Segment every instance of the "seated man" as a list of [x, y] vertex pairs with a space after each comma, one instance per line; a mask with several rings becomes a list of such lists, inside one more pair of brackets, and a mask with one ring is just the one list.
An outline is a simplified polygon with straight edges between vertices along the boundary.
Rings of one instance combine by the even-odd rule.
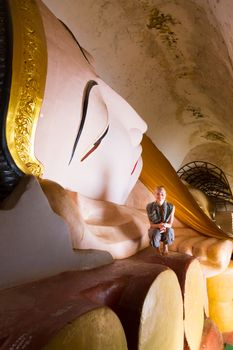
[[174, 237], [174, 231], [172, 227], [173, 222], [174, 218], [175, 206], [172, 204], [165, 201], [166, 197], [166, 191], [164, 187], [161, 186], [156, 188], [154, 195], [155, 197], [155, 201], [148, 204], [146, 208], [149, 220], [150, 220], [150, 227], [148, 232], [150, 240], [151, 245], [155, 248], [158, 253], [160, 253], [160, 243], [163, 242], [163, 254], [168, 254], [168, 245], [172, 244]]

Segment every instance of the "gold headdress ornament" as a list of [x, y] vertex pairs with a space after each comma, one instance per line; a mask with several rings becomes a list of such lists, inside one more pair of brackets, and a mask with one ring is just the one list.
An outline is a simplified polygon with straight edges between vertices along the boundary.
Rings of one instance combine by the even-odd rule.
[[47, 69], [47, 53], [46, 42], [41, 15], [35, 0], [9, 0], [9, 8], [10, 10], [13, 34], [13, 47], [12, 76], [9, 105], [6, 120], [6, 138], [8, 149], [17, 167], [25, 174], [37, 176], [41, 176], [43, 171], [43, 165], [34, 157], [34, 140], [36, 127], [43, 99]]

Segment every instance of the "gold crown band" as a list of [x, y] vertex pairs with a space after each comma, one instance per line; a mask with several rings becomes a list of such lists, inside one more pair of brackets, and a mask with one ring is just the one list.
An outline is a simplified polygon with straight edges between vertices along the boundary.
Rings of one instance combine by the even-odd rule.
[[13, 29], [13, 50], [12, 77], [10, 97], [6, 122], [6, 138], [9, 151], [14, 161], [19, 169], [26, 174], [31, 174], [35, 176], [41, 176], [43, 172], [43, 165], [34, 157], [34, 143], [36, 127], [43, 99], [47, 70], [47, 53], [46, 40], [41, 15], [35, 0], [9, 0], [9, 4]]

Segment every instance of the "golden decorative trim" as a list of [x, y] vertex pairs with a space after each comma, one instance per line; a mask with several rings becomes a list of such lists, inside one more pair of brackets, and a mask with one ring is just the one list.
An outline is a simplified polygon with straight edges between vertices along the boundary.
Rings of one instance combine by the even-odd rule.
[[34, 146], [35, 132], [44, 93], [47, 70], [47, 53], [46, 40], [41, 15], [35, 0], [9, 0], [9, 4], [13, 26], [13, 50], [12, 79], [9, 105], [6, 123], [6, 134], [7, 144], [11, 155], [19, 169], [26, 174], [31, 174], [35, 176], [41, 176], [43, 171], [43, 165], [34, 157]]

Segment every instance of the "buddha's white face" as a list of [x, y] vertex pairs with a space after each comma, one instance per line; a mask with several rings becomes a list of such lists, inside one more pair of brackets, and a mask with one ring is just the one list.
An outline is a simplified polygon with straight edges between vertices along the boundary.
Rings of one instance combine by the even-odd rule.
[[50, 13], [43, 17], [48, 47], [48, 70], [44, 102], [36, 131], [35, 148], [35, 154], [45, 167], [43, 177], [57, 182], [66, 188], [92, 198], [106, 200], [122, 204], [126, 199], [138, 178], [142, 167], [140, 142], [143, 134], [146, 130], [146, 124], [126, 102], [97, 76], [92, 66], [88, 63], [76, 42], [62, 25]]

